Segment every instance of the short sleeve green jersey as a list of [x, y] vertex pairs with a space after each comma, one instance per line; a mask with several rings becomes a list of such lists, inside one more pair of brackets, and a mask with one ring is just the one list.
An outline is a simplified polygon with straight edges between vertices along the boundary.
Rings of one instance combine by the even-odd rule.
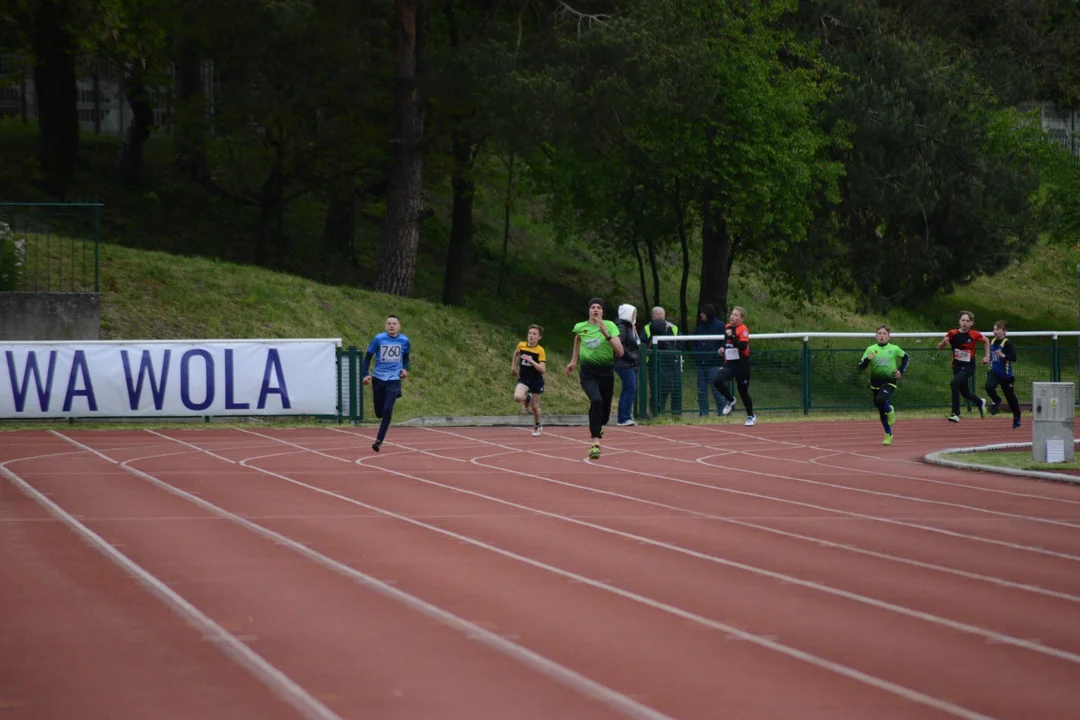
[[860, 362], [870, 360], [870, 376], [871, 384], [877, 386], [882, 384], [895, 382], [895, 372], [901, 368], [906, 354], [900, 347], [891, 343], [882, 346], [875, 343], [867, 348]]
[[[589, 367], [613, 367], [614, 352], [611, 344], [604, 336], [598, 325], [584, 321], [576, 324], [573, 329], [574, 334], [581, 338], [579, 354], [581, 365]], [[613, 337], [619, 337], [619, 330], [615, 323], [609, 320], [603, 320], [604, 324], [609, 335]]]

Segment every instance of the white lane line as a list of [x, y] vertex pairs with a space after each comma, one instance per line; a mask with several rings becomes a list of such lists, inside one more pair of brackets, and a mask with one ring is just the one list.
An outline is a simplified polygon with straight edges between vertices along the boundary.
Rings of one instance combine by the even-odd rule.
[[[1080, 500], [1073, 500], [986, 487], [925, 477], [895, 474], [886, 472], [850, 468], [843, 466], [822, 463], [817, 459], [808, 461], [826, 467], [889, 477], [908, 479], [928, 483], [973, 490], [981, 492], [1061, 503], [1080, 505]], [[822, 450], [828, 449], [820, 446], [766, 438], [738, 433], [717, 428], [706, 431], [713, 435], [719, 433], [744, 438], [748, 437], [757, 440], [796, 448]], [[882, 462], [889, 461], [916, 465], [927, 469], [927, 464], [922, 462], [891, 458], [880, 457], [860, 452], [840, 450], [836, 453]], [[670, 442], [685, 443], [690, 442], [656, 435], [650, 437], [664, 438]]]
[[[883, 523], [922, 530], [928, 532], [1067, 560], [1080, 563], [1080, 556], [1049, 550], [1044, 548], [1008, 542], [986, 537], [967, 534], [912, 522], [849, 511], [774, 496], [689, 480], [662, 474], [621, 467], [610, 467], [612, 471], [643, 476], [718, 492], [753, 498]], [[722, 467], [712, 464], [657, 455], [634, 450], [628, 452], [660, 460], [672, 462], [696, 463], [706, 467]], [[740, 467], [731, 469], [740, 473], [790, 480], [788, 476]], [[580, 444], [585, 442], [549, 432], [549, 436]], [[544, 457], [565, 460], [565, 456], [549, 455], [533, 451], [523, 450]], [[430, 432], [448, 433], [447, 431], [430, 428], [424, 428]]]
[[[1020, 647], [1037, 653], [1080, 664], [1080, 655], [931, 614], [801, 578], [693, 550], [647, 537], [524, 505], [474, 491], [441, 483], [399, 471], [380, 468], [385, 471], [436, 487], [480, 498], [491, 502], [566, 522], [721, 565], [776, 580], [789, 585], [796, 585], [888, 611], [982, 637], [992, 642]], [[503, 469], [507, 472], [541, 480], [547, 479], [542, 475]], [[472, 463], [483, 467], [498, 468], [481, 462], [476, 458]], [[395, 517], [413, 522], [412, 518], [385, 511]], [[425, 528], [445, 532], [440, 528], [421, 523]], [[485, 548], [501, 550], [485, 544]]]
[[[366, 588], [398, 602], [461, 633], [584, 695], [595, 699], [634, 720], [674, 720], [668, 716], [527, 648], [378, 579], [320, 553], [288, 537], [233, 513], [125, 463], [121, 463], [121, 467], [157, 487], [241, 526], [256, 534], [293, 551], [349, 579]], [[242, 466], [259, 472], [302, 484], [263, 469], [241, 463]], [[322, 491], [330, 496], [336, 494]]]
[[[1026, 521], [1080, 529], [1080, 525], [1064, 521], [1005, 512], [945, 501], [922, 498], [902, 494], [841, 485], [824, 481], [792, 476], [779, 476], [791, 481], [831, 488], [843, 491], [897, 499], [910, 502], [962, 509], [967, 511]], [[853, 469], [823, 463], [818, 460], [801, 460], [789, 458], [777, 458], [743, 449], [740, 454], [751, 457], [774, 461], [812, 465], [893, 478], [923, 480], [910, 476], [903, 476], [875, 471]], [[670, 442], [711, 450], [721, 451], [726, 449], [672, 438]], [[659, 438], [663, 437], [642, 432], [632, 431], [627, 433], [639, 437]], [[703, 458], [698, 460], [701, 464], [722, 469], [735, 469], [725, 465], [702, 462]], [[806, 449], [823, 450], [827, 449], [809, 446], [798, 446]], [[939, 484], [957, 486], [944, 482]], [[930, 479], [926, 482], [938, 482]]]
[[[492, 552], [517, 561], [702, 625], [846, 677], [925, 705], [965, 718], [987, 718], [981, 714], [841, 664], [780, 643], [771, 637], [756, 635], [651, 598], [515, 553], [468, 536], [425, 523], [295, 479], [266, 469], [252, 467], [259, 471], [306, 489], [381, 513], [404, 522]], [[725, 561], [647, 538], [580, 521], [437, 483], [406, 473], [366, 463], [371, 457], [355, 460], [356, 464], [448, 489], [475, 495], [503, 504], [522, 508], [536, 514], [565, 520], [646, 543], [668, 548], [706, 559], [713, 559], [736, 567], [742, 564]], [[992, 632], [1004, 644], [1017, 644], [1037, 652], [1046, 651], [1045, 647]], [[785, 578], [798, 584], [808, 583], [795, 578], [747, 566], [742, 567], [761, 574]], [[1080, 656], [1052, 649], [1050, 655], [1080, 662]], [[938, 618], [953, 629], [972, 628], [977, 635], [989, 632]], [[294, 447], [303, 447], [285, 440], [264, 436]], [[349, 462], [345, 459], [332, 457], [339, 462]], [[909, 613], [924, 614], [904, 608]], [[835, 589], [819, 586], [828, 592]]]
[[[169, 440], [196, 450], [200, 450], [195, 446], [179, 439], [172, 438], [152, 429], [144, 428], [143, 430], [148, 433], [164, 439]], [[208, 450], [201, 450], [203, 452], [223, 461], [231, 464], [235, 464], [234, 460], [228, 458]]]
[[[759, 530], [777, 535], [801, 540], [823, 546], [841, 549], [856, 553], [976, 580], [1077, 603], [1080, 603], [1080, 596], [1051, 590], [1041, 587], [924, 562], [908, 558], [886, 554], [811, 536], [804, 535], [754, 523], [737, 517], [716, 515], [616, 492], [507, 469], [499, 467], [498, 471], [511, 472], [556, 484], [592, 493], [624, 499], [646, 505], [688, 514], [696, 518], [718, 521]], [[846, 519], [827, 515], [809, 518], [797, 518], [801, 520], [829, 520], [834, 521]], [[551, 459], [566, 459], [561, 456], [554, 456], [518, 449], [518, 452], [527, 452]], [[499, 447], [511, 447], [492, 442], [487, 443]], [[648, 473], [638, 473], [653, 477], [658, 477]], [[776, 518], [762, 517], [763, 521]], [[826, 509], [826, 512], [842, 512]], [[861, 515], [852, 519], [864, 519]], [[439, 430], [432, 430], [436, 432], [447, 432]]]
[[2, 463], [0, 470], [12, 484], [35, 501], [89, 544], [137, 581], [181, 618], [212, 642], [226, 655], [243, 667], [272, 692], [295, 709], [305, 718], [324, 720], [342, 720], [339, 716], [307, 692], [294, 681], [255, 652], [156, 577], [136, 563], [31, 485], [6, 467], [7, 463]]

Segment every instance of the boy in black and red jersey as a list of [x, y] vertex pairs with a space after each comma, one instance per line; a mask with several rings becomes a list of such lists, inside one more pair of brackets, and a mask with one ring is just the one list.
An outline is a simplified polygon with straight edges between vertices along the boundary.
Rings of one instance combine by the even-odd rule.
[[970, 379], [974, 376], [976, 368], [975, 357], [978, 342], [984, 342], [985, 352], [982, 362], [985, 366], [990, 364], [990, 339], [974, 329], [974, 313], [963, 309], [958, 314], [958, 328], [950, 330], [937, 346], [938, 350], [951, 345], [953, 356], [952, 367], [954, 375], [950, 383], [951, 393], [951, 415], [947, 418], [951, 422], [960, 422], [960, 403], [959, 399], [961, 395], [977, 406], [981, 417], [985, 417], [986, 401], [973, 393], [970, 389]]
[[724, 364], [717, 373], [713, 384], [725, 399], [726, 405], [720, 410], [723, 415], [730, 414], [736, 401], [726, 386], [732, 377], [736, 379], [736, 387], [743, 402], [747, 413], [746, 426], [753, 426], [756, 422], [752, 401], [749, 393], [750, 371], [749, 361], [750, 353], [749, 343], [750, 337], [749, 330], [745, 324], [746, 312], [741, 306], [735, 306], [730, 313], [729, 322], [725, 329], [725, 343], [717, 352], [724, 358]]

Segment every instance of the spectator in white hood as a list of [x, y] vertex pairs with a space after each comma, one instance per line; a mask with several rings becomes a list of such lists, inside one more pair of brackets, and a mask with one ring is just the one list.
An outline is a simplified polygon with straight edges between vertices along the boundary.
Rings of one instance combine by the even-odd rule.
[[636, 328], [637, 315], [635, 306], [628, 304], [621, 304], [618, 309], [618, 317], [616, 324], [619, 330], [619, 335], [624, 351], [623, 356], [614, 359], [614, 368], [621, 381], [621, 390], [617, 407], [617, 425], [622, 426], [631, 426], [636, 424], [633, 415], [633, 406], [637, 390], [638, 372], [640, 361], [640, 340]]

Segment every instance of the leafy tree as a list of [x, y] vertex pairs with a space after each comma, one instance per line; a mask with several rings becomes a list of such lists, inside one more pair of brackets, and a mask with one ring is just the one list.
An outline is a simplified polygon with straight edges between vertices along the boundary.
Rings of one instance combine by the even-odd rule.
[[1040, 131], [1011, 110], [1001, 108], [973, 68], [972, 59], [954, 54], [944, 42], [929, 36], [906, 36], [894, 15], [869, 3], [840, 1], [814, 8], [819, 20], [806, 23], [821, 35], [824, 54], [847, 74], [843, 89], [831, 105], [829, 122], [853, 127], [850, 147], [837, 153], [847, 171], [840, 185], [842, 199], [831, 214], [818, 217], [814, 233], [785, 260], [780, 257], [773, 268], [799, 284], [828, 288], [829, 281], [858, 292], [864, 310], [910, 305], [1000, 268], [1033, 245], [1042, 219], [1035, 192], [1040, 182], [1038, 165], [1047, 148]]
[[724, 317], [728, 311], [730, 271], [737, 256], [769, 265], [787, 264], [805, 238], [817, 212], [836, 200], [836, 186], [844, 170], [829, 153], [846, 144], [846, 128], [821, 122], [821, 112], [835, 86], [835, 70], [783, 28], [781, 23], [796, 7], [796, 3], [763, 3], [725, 17], [715, 30], [713, 77], [719, 90], [711, 106], [706, 133], [707, 165], [702, 192], [702, 270], [700, 304], [712, 303]]
[[386, 135], [371, 137], [381, 126], [367, 120], [373, 79], [365, 75], [365, 43], [357, 41], [359, 23], [348, 22], [371, 10], [367, 3], [351, 3], [334, 0], [235, 0], [231, 10], [244, 15], [249, 23], [262, 28], [256, 36], [246, 32], [246, 25], [223, 23], [214, 28], [213, 42], [222, 85], [215, 112], [220, 141], [216, 146], [216, 179], [226, 197], [259, 208], [259, 220], [254, 257], [256, 264], [268, 264], [272, 255], [278, 265], [284, 264], [292, 249], [283, 231], [283, 214], [289, 202], [311, 191], [348, 181], [358, 181], [362, 171], [381, 161]]
[[143, 175], [143, 146], [150, 136], [154, 121], [151, 88], [164, 86], [168, 76], [166, 72], [169, 46], [167, 34], [170, 20], [169, 10], [171, 6], [159, 0], [101, 0], [100, 11], [96, 14], [91, 32], [98, 55], [110, 60], [123, 70], [122, 90], [132, 112], [132, 118], [126, 130], [117, 160], [117, 168], [121, 176], [129, 181], [138, 181]]
[[651, 167], [641, 162], [637, 149], [626, 145], [613, 145], [602, 155], [576, 154], [564, 160], [556, 156], [548, 163], [533, 162], [533, 183], [547, 198], [549, 219], [561, 241], [571, 238], [585, 239], [603, 253], [622, 260], [632, 256], [637, 266], [643, 308], [662, 304], [661, 265], [677, 240], [678, 219], [674, 214], [676, 206], [686, 215], [691, 210], [685, 196], [674, 204], [662, 195], [665, 189], [656, 187]]
[[[793, 3], [683, 1], [676, 3], [637, 2], [579, 41], [580, 47], [565, 62], [570, 99], [564, 102], [575, 122], [560, 134], [571, 178], [575, 167], [589, 168], [580, 158], [603, 158], [609, 178], [624, 189], [601, 194], [605, 205], [592, 211], [625, 218], [635, 217], [636, 207], [618, 207], [619, 201], [651, 208], [650, 219], [667, 218], [667, 235], [678, 240], [683, 259], [679, 320], [685, 325], [691, 322], [686, 294], [689, 265], [689, 240], [695, 226], [701, 227], [702, 249], [701, 303], [711, 302], [726, 313], [729, 274], [736, 253], [769, 258], [802, 239], [813, 217], [813, 204], [834, 186], [840, 167], [824, 155], [834, 139], [821, 129], [814, 109], [824, 101], [830, 70], [779, 27], [779, 19], [796, 7]], [[590, 172], [570, 183], [606, 182], [597, 172]], [[625, 188], [639, 186], [649, 194], [649, 201]]]
[[941, 2], [937, 0], [881, 0], [880, 5], [891, 12], [895, 31], [915, 37], [933, 36], [944, 42], [956, 53], [968, 56], [974, 60], [971, 69], [1004, 103], [1013, 104], [1036, 101], [1054, 103], [1062, 107], [1080, 108], [1080, 58], [1075, 51], [1080, 44], [1080, 4], [1073, 0], [998, 0], [986, 3]]
[[1051, 156], [1043, 163], [1047, 179], [1046, 186], [1047, 204], [1051, 213], [1049, 239], [1058, 246], [1080, 248], [1080, 158], [1069, 151], [1062, 149], [1051, 152]]

